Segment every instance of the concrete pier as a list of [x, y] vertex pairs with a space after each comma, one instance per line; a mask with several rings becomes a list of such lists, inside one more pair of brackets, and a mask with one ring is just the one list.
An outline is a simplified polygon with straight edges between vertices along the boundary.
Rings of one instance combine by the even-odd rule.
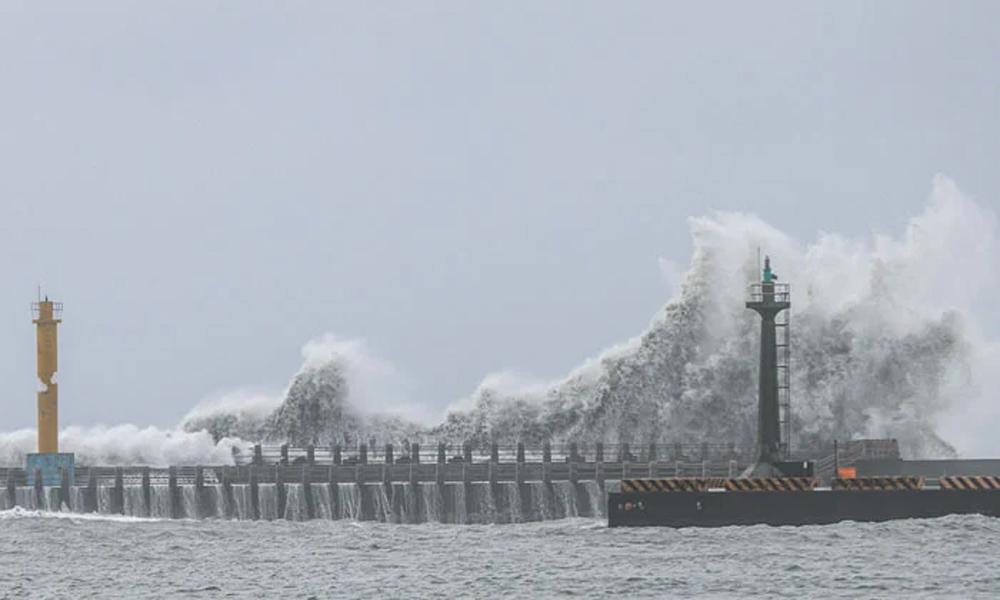
[[[449, 445], [441, 443], [428, 446], [409, 444], [405, 453], [397, 453], [397, 446], [387, 445], [375, 456], [368, 455], [366, 446], [345, 450], [336, 446], [315, 446], [310, 454], [307, 448], [253, 448], [236, 466], [132, 467], [75, 467], [72, 477], [61, 476], [57, 485], [30, 485], [31, 505], [59, 510], [64, 504], [76, 512], [107, 512], [159, 518], [222, 518], [243, 519], [278, 518], [355, 518], [414, 523], [427, 522], [509, 522], [602, 514], [606, 487], [621, 478], [715, 477], [726, 478], [742, 472], [754, 458], [753, 451], [735, 452], [731, 444], [712, 446], [706, 456], [699, 444], [677, 451], [677, 447], [642, 445], [637, 455], [626, 444], [502, 445], [494, 443]], [[29, 474], [21, 468], [0, 469], [0, 491], [9, 507], [24, 499]], [[866, 453], [859, 452], [852, 458], [861, 461]], [[284, 456], [292, 464], [280, 464]]]

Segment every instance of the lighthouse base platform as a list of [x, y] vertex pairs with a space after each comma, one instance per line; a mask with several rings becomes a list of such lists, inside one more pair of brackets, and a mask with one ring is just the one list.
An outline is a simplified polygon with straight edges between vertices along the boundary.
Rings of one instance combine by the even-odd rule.
[[31, 486], [35, 485], [36, 474], [41, 475], [43, 486], [60, 486], [63, 482], [63, 473], [65, 472], [69, 478], [68, 485], [74, 485], [75, 465], [75, 453], [32, 453], [27, 455], [26, 465], [27, 479], [27, 484]]

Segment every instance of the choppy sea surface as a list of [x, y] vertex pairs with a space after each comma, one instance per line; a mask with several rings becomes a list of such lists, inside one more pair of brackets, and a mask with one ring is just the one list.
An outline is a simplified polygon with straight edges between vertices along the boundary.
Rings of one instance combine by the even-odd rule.
[[711, 529], [608, 529], [603, 520], [579, 519], [512, 525], [408, 525], [344, 521], [285, 521], [159, 520], [37, 512], [18, 509], [0, 512], [0, 597], [5, 598], [531, 598], [582, 597], [586, 598], [923, 597], [1000, 598], [1000, 519], [965, 516], [871, 524], [848, 523], [797, 528], [760, 526]]

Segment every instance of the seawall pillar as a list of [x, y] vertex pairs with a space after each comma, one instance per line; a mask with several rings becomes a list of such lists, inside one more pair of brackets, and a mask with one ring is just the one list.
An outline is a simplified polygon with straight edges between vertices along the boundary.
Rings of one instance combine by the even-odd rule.
[[181, 497], [181, 493], [178, 484], [177, 467], [168, 467], [168, 494], [170, 502], [170, 518], [181, 518], [181, 512], [183, 509], [183, 505]]
[[67, 509], [71, 509], [70, 473], [67, 467], [60, 468], [60, 488], [58, 500], [59, 504], [58, 508], [61, 512], [63, 506], [67, 506]]
[[314, 502], [311, 492], [311, 486], [307, 466], [303, 466], [301, 472], [301, 489], [305, 499], [306, 512], [305, 519], [311, 519], [315, 517], [316, 513]]
[[234, 506], [233, 498], [232, 483], [233, 475], [230, 467], [222, 466], [219, 471], [219, 492], [221, 496], [222, 514], [217, 516], [221, 518], [232, 518], [234, 511], [232, 507]]
[[277, 503], [277, 517], [282, 518], [285, 514], [287, 503], [287, 498], [286, 491], [282, 475], [282, 471], [280, 466], [276, 466], [274, 473], [276, 493]]
[[330, 509], [332, 518], [338, 518], [340, 508], [339, 484], [339, 470], [338, 466], [334, 465], [330, 467], [328, 485], [330, 493]]
[[[475, 511], [475, 503], [473, 497], [473, 492], [471, 480], [471, 462], [463, 462], [462, 467], [462, 482], [464, 494], [465, 512], [467, 520], [471, 518]], [[472, 522], [471, 520], [467, 522]]]
[[[203, 507], [209, 506], [210, 504], [205, 497], [206, 493], [204, 482], [204, 468], [200, 466], [195, 467], [194, 484], [194, 491], [195, 513], [199, 518], [205, 514]], [[190, 514], [185, 516], [191, 517]]]
[[251, 466], [249, 474], [250, 508], [248, 518], [252, 520], [257, 520], [260, 518], [259, 499], [259, 482], [257, 468]]
[[17, 469], [10, 469], [7, 471], [6, 492], [8, 499], [7, 506], [14, 506], [16, 501], [16, 479]]
[[112, 512], [119, 514], [124, 514], [124, 480], [122, 467], [116, 467], [114, 475], [114, 486], [112, 494]]
[[409, 464], [409, 475], [408, 479], [414, 496], [416, 496], [419, 489], [419, 475], [414, 463]]
[[44, 482], [42, 476], [42, 469], [35, 469], [34, 472], [34, 486], [33, 486], [35, 498], [36, 498], [35, 505], [38, 510], [44, 510], [45, 506], [45, 493]]
[[97, 492], [97, 476], [94, 468], [90, 468], [89, 472], [87, 485], [83, 500], [84, 507], [84, 511], [90, 513], [97, 512], [98, 508]]
[[141, 478], [141, 490], [144, 507], [143, 516], [147, 517], [151, 516], [151, 493], [150, 470], [148, 466], [142, 467]]

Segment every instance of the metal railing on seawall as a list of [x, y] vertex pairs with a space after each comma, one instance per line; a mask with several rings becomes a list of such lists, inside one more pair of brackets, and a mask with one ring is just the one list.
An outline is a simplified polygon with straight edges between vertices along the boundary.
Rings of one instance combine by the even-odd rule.
[[348, 447], [340, 444], [299, 446], [283, 445], [255, 445], [250, 452], [235, 452], [234, 459], [235, 465], [344, 465], [367, 464], [483, 463], [580, 462], [670, 462], [691, 463], [736, 461], [741, 463], [750, 462], [755, 453], [753, 448], [740, 447], [736, 443], [666, 444], [631, 445], [627, 443], [610, 444], [591, 443], [541, 444], [537, 445], [515, 444], [454, 444], [444, 443], [428, 446], [417, 443], [387, 444], [362, 443]]

